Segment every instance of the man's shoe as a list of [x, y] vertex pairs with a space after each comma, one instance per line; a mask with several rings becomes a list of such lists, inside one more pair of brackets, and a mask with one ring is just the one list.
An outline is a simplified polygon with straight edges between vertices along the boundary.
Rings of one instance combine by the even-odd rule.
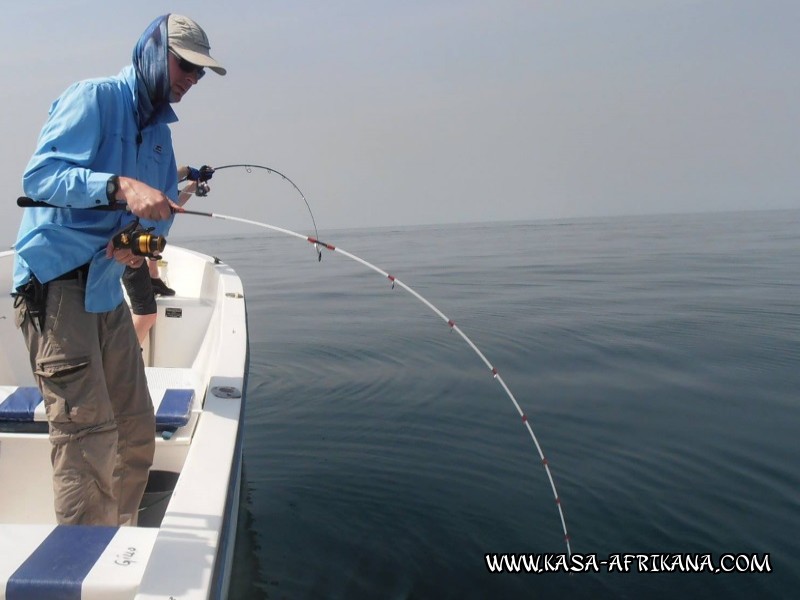
[[172, 289], [167, 286], [160, 278], [151, 278], [151, 284], [153, 289], [154, 295], [170, 296], [174, 296], [176, 292]]

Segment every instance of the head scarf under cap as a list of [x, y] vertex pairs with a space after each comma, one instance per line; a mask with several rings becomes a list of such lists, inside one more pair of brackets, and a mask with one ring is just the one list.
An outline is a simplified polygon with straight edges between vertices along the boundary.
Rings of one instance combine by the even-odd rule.
[[169, 13], [156, 18], [146, 29], [138, 41], [133, 51], [132, 62], [136, 73], [139, 128], [142, 129], [147, 126], [162, 107], [169, 104], [170, 85], [167, 54], [168, 50], [168, 44], [167, 25]]

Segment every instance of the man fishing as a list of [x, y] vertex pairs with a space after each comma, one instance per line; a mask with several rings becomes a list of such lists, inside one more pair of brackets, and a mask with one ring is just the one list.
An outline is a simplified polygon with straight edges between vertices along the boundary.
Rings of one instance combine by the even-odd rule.
[[[154, 221], [154, 235], [166, 235], [177, 205], [177, 171], [169, 125], [178, 120], [170, 104], [179, 102], [203, 76], [206, 67], [223, 76], [226, 70], [211, 56], [207, 34], [190, 18], [174, 14], [157, 17], [146, 29], [133, 49], [132, 63], [115, 76], [82, 81], [70, 86], [53, 104], [23, 178], [24, 194], [53, 207], [25, 209], [17, 239], [14, 278], [16, 318], [29, 350], [32, 369], [44, 399], [50, 432], [56, 517], [59, 524], [134, 525], [154, 454], [154, 417], [139, 345], [124, 298], [119, 280], [125, 266], [140, 266], [144, 257], [111, 241], [136, 218]], [[126, 202], [129, 212], [91, 209]]]

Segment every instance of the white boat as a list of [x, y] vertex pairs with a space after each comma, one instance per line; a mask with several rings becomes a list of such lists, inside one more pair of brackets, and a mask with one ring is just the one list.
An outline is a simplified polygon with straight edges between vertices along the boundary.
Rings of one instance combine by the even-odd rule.
[[[176, 296], [158, 298], [158, 320], [144, 349], [148, 384], [157, 414], [156, 451], [148, 487], [139, 512], [139, 527], [58, 526], [55, 521], [47, 424], [21, 334], [15, 327], [11, 297], [0, 305], [0, 555], [0, 600], [64, 598], [118, 600], [225, 598], [227, 594], [235, 536], [241, 473], [242, 425], [248, 354], [246, 309], [241, 282], [232, 268], [214, 258], [169, 245], [164, 252], [170, 286], [176, 290]], [[0, 286], [10, 292], [13, 252], [0, 253]]]

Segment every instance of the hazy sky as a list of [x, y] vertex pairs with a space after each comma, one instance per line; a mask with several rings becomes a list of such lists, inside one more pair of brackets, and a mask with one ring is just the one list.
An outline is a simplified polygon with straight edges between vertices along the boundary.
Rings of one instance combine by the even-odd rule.
[[[229, 71], [225, 78], [210, 73], [175, 107], [181, 121], [172, 128], [178, 160], [196, 166], [246, 162], [266, 165], [287, 174], [305, 192], [321, 232], [336, 228], [674, 212], [800, 207], [800, 3], [796, 0], [549, 0], [368, 0], [60, 1], [6, 2], [0, 22], [0, 65], [3, 71], [0, 161], [1, 188], [6, 201], [0, 220], [2, 238], [13, 243], [20, 216], [14, 200], [22, 193], [20, 180], [51, 102], [74, 80], [117, 73], [127, 63], [140, 32], [159, 14], [178, 11], [197, 20], [209, 35], [213, 54]], [[187, 206], [308, 231], [310, 220], [302, 200], [286, 182], [265, 173], [230, 169], [216, 174], [209, 199], [196, 198]], [[173, 231], [184, 235], [189, 227], [180, 222]]]

